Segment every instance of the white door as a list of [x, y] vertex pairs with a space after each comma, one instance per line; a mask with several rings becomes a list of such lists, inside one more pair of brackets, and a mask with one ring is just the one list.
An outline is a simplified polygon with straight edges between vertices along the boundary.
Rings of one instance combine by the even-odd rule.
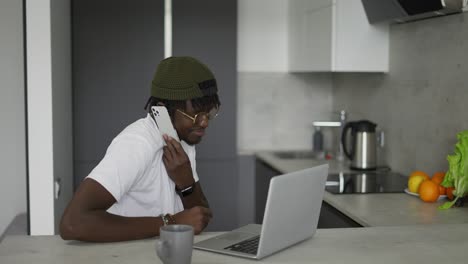
[[57, 228], [64, 208], [72, 196], [73, 170], [72, 117], [71, 60], [71, 21], [70, 0], [26, 0], [26, 54], [27, 76], [27, 103], [28, 165], [28, 184], [29, 223], [31, 235], [50, 235], [57, 234]]

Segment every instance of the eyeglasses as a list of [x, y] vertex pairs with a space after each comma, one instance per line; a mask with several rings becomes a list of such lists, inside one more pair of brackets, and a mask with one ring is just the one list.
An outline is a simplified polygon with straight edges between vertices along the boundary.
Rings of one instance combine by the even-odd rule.
[[219, 109], [215, 107], [208, 112], [200, 112], [198, 113], [194, 116], [192, 116], [186, 113], [181, 110], [177, 109], [175, 110], [177, 111], [193, 121], [193, 125], [197, 124], [195, 123], [200, 124], [203, 120], [203, 118], [207, 118], [207, 120], [212, 120], [216, 117], [217, 117]]

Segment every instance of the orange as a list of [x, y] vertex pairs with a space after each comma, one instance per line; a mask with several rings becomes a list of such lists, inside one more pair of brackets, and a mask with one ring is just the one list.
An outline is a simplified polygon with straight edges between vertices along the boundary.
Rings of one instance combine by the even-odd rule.
[[445, 172], [437, 172], [432, 176], [431, 180], [440, 185], [444, 179], [445, 175]]
[[420, 199], [426, 202], [436, 202], [439, 197], [439, 185], [434, 182], [430, 180], [426, 180], [421, 183], [421, 184], [419, 188], [419, 194]]
[[429, 180], [430, 178], [428, 174], [422, 171], [416, 170], [417, 171], [413, 171], [410, 175], [409, 178], [410, 178], [417, 175], [421, 175], [425, 178]]
[[440, 184], [443, 182], [445, 176], [445, 172], [437, 172], [435, 173], [434, 173], [431, 179], [434, 182], [439, 185], [439, 191], [440, 195], [445, 195], [446, 193], [446, 188]]

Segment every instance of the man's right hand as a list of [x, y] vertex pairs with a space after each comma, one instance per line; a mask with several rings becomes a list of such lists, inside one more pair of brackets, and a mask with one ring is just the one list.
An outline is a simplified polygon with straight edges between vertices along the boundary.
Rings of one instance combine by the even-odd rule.
[[194, 234], [199, 234], [208, 224], [212, 217], [211, 209], [199, 206], [195, 206], [195, 207], [182, 211], [174, 215], [175, 222], [178, 224], [182, 224], [191, 225], [194, 229]]

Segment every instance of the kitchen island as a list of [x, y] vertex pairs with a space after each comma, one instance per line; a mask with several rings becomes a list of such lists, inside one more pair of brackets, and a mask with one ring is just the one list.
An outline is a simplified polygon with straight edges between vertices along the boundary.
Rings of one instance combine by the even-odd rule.
[[[455, 263], [466, 263], [466, 250], [468, 246], [468, 224], [454, 224], [452, 225], [437, 225], [335, 229], [319, 229], [313, 238], [300, 243], [262, 260], [261, 263], [355, 263], [361, 264], [374, 263], [414, 263], [437, 264], [448, 262]], [[93, 243], [69, 242], [61, 240], [59, 236], [8, 236], [0, 245], [0, 263], [7, 264], [33, 263], [37, 264], [66, 263], [72, 264], [95, 263], [105, 264], [110, 263], [162, 263], [155, 254], [155, 239], [151, 239], [127, 242], [97, 244]], [[259, 263], [255, 261], [196, 250], [193, 253], [192, 263]], [[195, 241], [200, 241], [211, 237], [220, 233], [204, 233], [195, 237]]]
[[[318, 229], [314, 237], [259, 261], [255, 261], [196, 250], [193, 251], [192, 263], [319, 263], [355, 263], [359, 264], [374, 263], [414, 263], [437, 264], [448, 262], [453, 263], [467, 263], [466, 250], [468, 246], [468, 208], [457, 208], [443, 211], [437, 210], [437, 204], [424, 203], [416, 198], [403, 193], [381, 194], [345, 194], [337, 195], [325, 192], [324, 201], [366, 228]], [[28, 263], [42, 264], [55, 263], [98, 263], [102, 264], [113, 263], [162, 263], [155, 254], [155, 244], [158, 238], [116, 243], [85, 243], [73, 241], [63, 241], [59, 236], [7, 236], [0, 245], [0, 263], [5, 264]], [[317, 165], [311, 160], [276, 161], [266, 153], [262, 158], [264, 162], [274, 163], [275, 169], [284, 173], [302, 169]], [[209, 238], [220, 233], [206, 232], [194, 237], [196, 242]], [[332, 172], [336, 165], [330, 164]]]
[[[452, 208], [448, 210], [440, 210], [436, 208], [446, 200], [439, 201], [435, 203], [426, 203], [422, 201], [417, 197], [411, 196], [405, 193], [379, 193], [357, 194], [333, 194], [325, 191], [324, 202], [331, 206], [360, 225], [366, 227], [398, 226], [407, 225], [436, 224], [447, 224], [468, 223], [468, 205], [460, 208]], [[348, 167], [342, 163], [335, 160], [328, 161], [326, 160], [300, 159], [280, 159], [273, 155], [272, 152], [265, 151], [256, 153], [256, 157], [276, 170], [281, 173], [286, 173], [304, 169], [329, 162], [330, 168], [330, 173], [349, 172]]]

